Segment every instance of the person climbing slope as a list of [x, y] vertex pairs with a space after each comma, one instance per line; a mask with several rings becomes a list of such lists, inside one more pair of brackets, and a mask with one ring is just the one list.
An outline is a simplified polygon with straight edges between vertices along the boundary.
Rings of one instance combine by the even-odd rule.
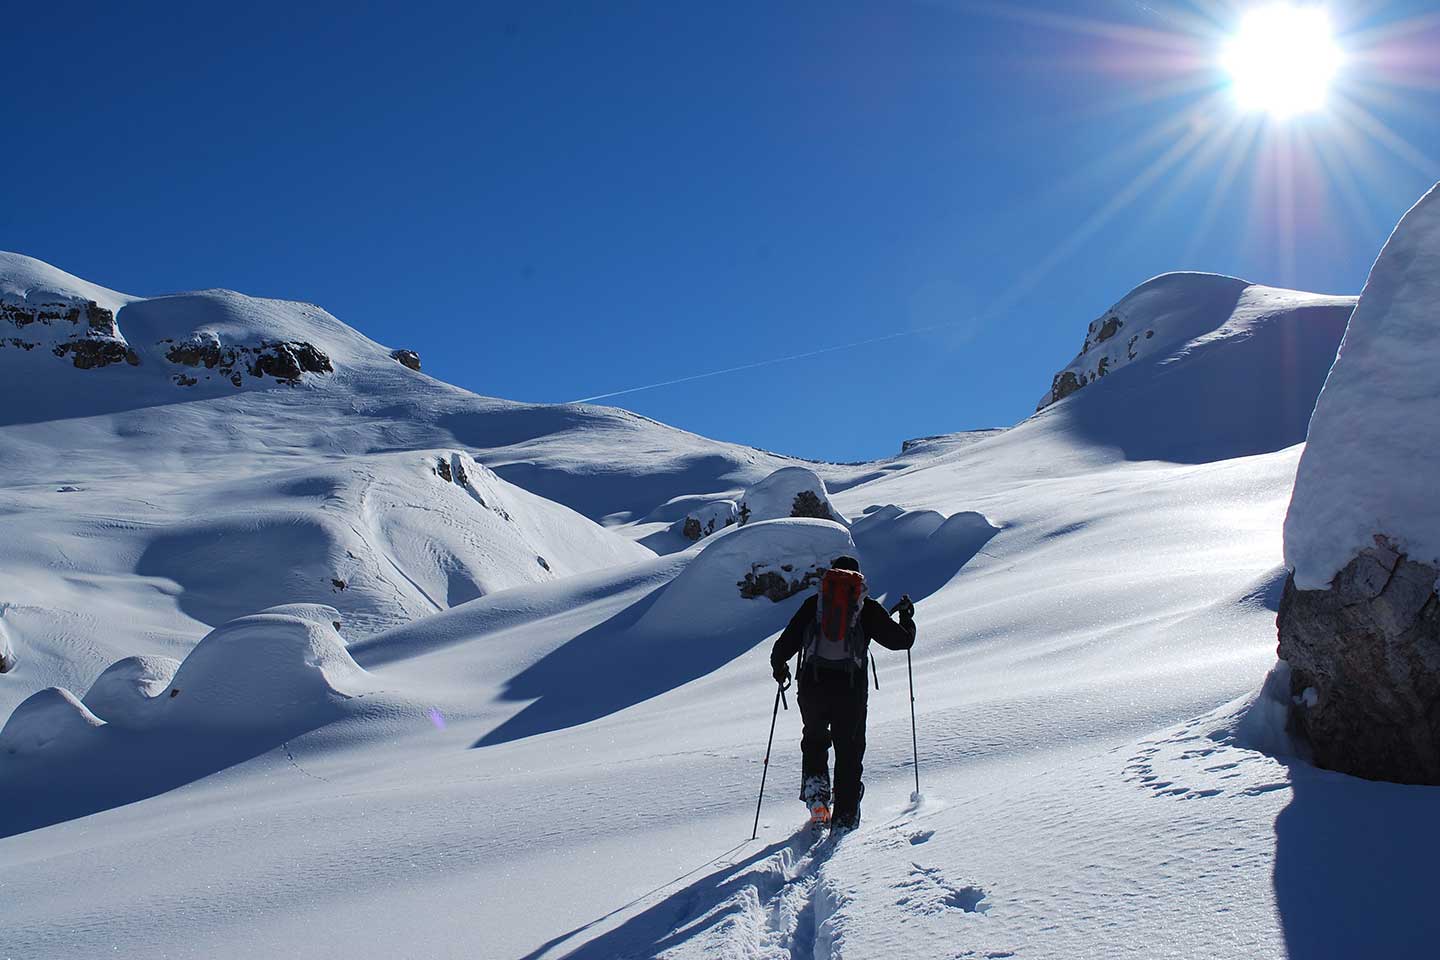
[[[869, 644], [872, 640], [894, 651], [911, 649], [915, 639], [914, 606], [907, 594], [895, 607], [900, 617], [898, 625], [880, 603], [870, 597], [857, 559], [841, 555], [823, 575], [818, 592], [803, 603], [775, 643], [771, 655], [772, 676], [783, 686], [790, 680], [789, 660], [799, 654], [797, 697], [803, 720], [801, 800], [806, 803], [815, 824], [829, 822], [832, 829], [853, 829], [859, 821], [868, 698]], [[836, 751], [833, 796], [828, 760], [831, 743]]]

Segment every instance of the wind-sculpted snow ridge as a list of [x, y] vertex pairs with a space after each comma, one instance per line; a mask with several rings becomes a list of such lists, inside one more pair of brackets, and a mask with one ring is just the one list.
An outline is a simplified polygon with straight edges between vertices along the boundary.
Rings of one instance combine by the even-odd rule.
[[40, 691], [16, 707], [0, 732], [0, 781], [6, 782], [18, 807], [0, 828], [7, 834], [147, 797], [270, 749], [297, 734], [322, 727], [354, 712], [348, 702], [380, 692], [375, 680], [354, 662], [332, 623], [337, 611], [318, 605], [290, 605], [239, 618], [212, 630], [180, 663], [162, 658], [126, 658], [104, 670], [82, 702], [67, 690], [53, 687]]

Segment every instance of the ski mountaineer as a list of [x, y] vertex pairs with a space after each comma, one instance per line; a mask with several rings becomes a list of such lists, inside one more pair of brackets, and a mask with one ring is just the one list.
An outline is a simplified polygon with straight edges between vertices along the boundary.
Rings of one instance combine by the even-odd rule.
[[[797, 698], [802, 716], [802, 783], [800, 797], [810, 810], [812, 823], [818, 827], [828, 821], [832, 829], [852, 829], [859, 824], [869, 676], [869, 644], [872, 640], [891, 650], [909, 650], [915, 640], [914, 606], [907, 594], [895, 607], [901, 618], [898, 625], [879, 602], [869, 597], [857, 560], [849, 556], [837, 557], [823, 575], [818, 592], [803, 603], [775, 643], [771, 655], [773, 677], [783, 687], [790, 679], [789, 660], [799, 654]], [[833, 741], [835, 755], [833, 802], [828, 753]]]

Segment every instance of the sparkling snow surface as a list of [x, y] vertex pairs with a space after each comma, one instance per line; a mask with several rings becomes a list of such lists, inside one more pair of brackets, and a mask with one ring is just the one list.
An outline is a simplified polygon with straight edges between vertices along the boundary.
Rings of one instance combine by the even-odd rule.
[[[0, 751], [0, 957], [867, 958], [1407, 956], [1440, 937], [1432, 903], [1439, 793], [1324, 774], [1287, 755], [1274, 704], [1274, 608], [1283, 579], [1281, 529], [1309, 413], [1341, 334], [1349, 304], [1269, 290], [1252, 307], [1214, 315], [1207, 334], [1156, 349], [1006, 432], [923, 442], [884, 464], [815, 467], [851, 528], [818, 520], [757, 523], [660, 557], [632, 542], [677, 519], [655, 510], [739, 493], [788, 461], [598, 407], [532, 407], [476, 398], [403, 368], [358, 334], [332, 337], [336, 373], [295, 387], [261, 385], [208, 397], [176, 395], [163, 379], [125, 394], [114, 385], [152, 371], [48, 367], [33, 396], [4, 385], [8, 425], [0, 427], [0, 613], [20, 666], [0, 679], [0, 717], [48, 686], [62, 686], [11, 717], [17, 752]], [[758, 841], [749, 838], [773, 698], [768, 645], [803, 598], [742, 600], [735, 585], [750, 562], [798, 567], [853, 541], [878, 595], [914, 597], [920, 634], [913, 655], [922, 798], [915, 803], [905, 656], [878, 649], [880, 689], [871, 691], [863, 826], [835, 842], [799, 833], [797, 708], [780, 713]], [[430, 469], [443, 456], [489, 464], [466, 489]], [[296, 338], [316, 308], [293, 305]]]

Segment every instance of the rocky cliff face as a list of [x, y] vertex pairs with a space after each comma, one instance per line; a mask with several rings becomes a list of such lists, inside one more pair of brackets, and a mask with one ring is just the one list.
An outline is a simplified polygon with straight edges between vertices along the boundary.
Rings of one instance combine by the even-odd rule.
[[[89, 370], [120, 364], [138, 368], [145, 361], [123, 334], [114, 311], [93, 301], [53, 293], [35, 296], [0, 295], [0, 348], [53, 356], [70, 362], [76, 369]], [[170, 378], [177, 386], [188, 387], [213, 378], [241, 387], [247, 379], [269, 378], [287, 385], [299, 384], [304, 374], [322, 374], [334, 372], [330, 358], [308, 341], [260, 339], [253, 343], [223, 344], [215, 334], [200, 334], [181, 343], [166, 337], [152, 344], [140, 344], [154, 363], [156, 350], [165, 364], [176, 368]]]
[[93, 301], [51, 294], [32, 300], [11, 295], [0, 297], [0, 347], [31, 352], [37, 348], [56, 357], [69, 359], [77, 369], [91, 369], [118, 363], [139, 364], [139, 357], [120, 334], [113, 311]]
[[1308, 739], [1318, 765], [1370, 779], [1440, 785], [1440, 601], [1435, 590], [1440, 571], [1399, 554], [1384, 537], [1379, 538], [1341, 570], [1328, 590], [1299, 590], [1292, 577], [1287, 582], [1278, 615], [1279, 656], [1290, 664], [1291, 674], [1291, 727]]
[[218, 337], [209, 334], [181, 343], [166, 338], [159, 343], [165, 347], [164, 356], [169, 363], [206, 371], [202, 374], [178, 371], [172, 379], [180, 386], [195, 386], [202, 375], [208, 380], [212, 375], [231, 382], [236, 387], [242, 386], [246, 375], [256, 379], [268, 376], [282, 383], [293, 385], [299, 383], [304, 373], [320, 374], [334, 372], [329, 357], [306, 341], [260, 341], [254, 345], [222, 345]]

